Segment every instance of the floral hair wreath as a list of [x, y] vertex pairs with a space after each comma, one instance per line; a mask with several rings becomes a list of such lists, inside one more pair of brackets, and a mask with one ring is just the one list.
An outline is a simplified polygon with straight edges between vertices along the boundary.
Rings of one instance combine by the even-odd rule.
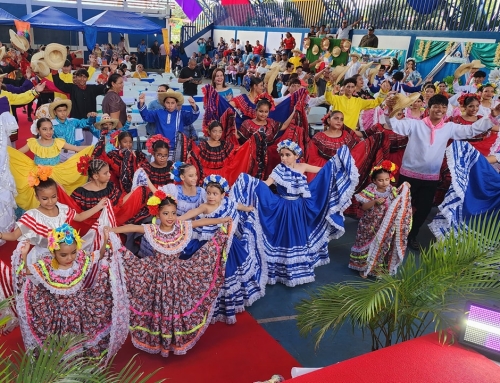
[[288, 139], [286, 139], [277, 144], [277, 149], [278, 153], [283, 149], [287, 149], [294, 153], [296, 155], [300, 157], [302, 156], [303, 152], [299, 145], [296, 143]]
[[180, 161], [176, 161], [172, 166], [171, 171], [171, 178], [176, 182], [180, 182], [182, 181], [180, 177], [180, 167], [184, 165], [185, 165], [185, 163]]
[[78, 232], [72, 227], [65, 222], [63, 225], [59, 227], [48, 232], [48, 248], [50, 252], [54, 253], [55, 250], [60, 250], [60, 244], [63, 243], [70, 245], [74, 243], [76, 244], [77, 249], [81, 249], [82, 245], [82, 240]]
[[41, 180], [42, 181], [46, 181], [52, 174], [52, 167], [38, 165], [37, 168], [36, 172], [30, 172], [28, 176], [28, 183], [30, 187], [34, 187], [39, 185]]
[[213, 174], [211, 175], [206, 177], [203, 182], [203, 187], [206, 189], [210, 183], [216, 183], [220, 185], [225, 193], [228, 193], [230, 189], [228, 181], [223, 177], [219, 175], [215, 175]]
[[166, 193], [161, 190], [157, 190], [147, 201], [147, 205], [149, 212], [151, 216], [157, 216], [159, 213], [159, 206], [163, 200], [167, 199], [167, 198], [171, 200], [176, 204], [177, 204], [177, 200], [171, 195]]
[[166, 138], [160, 134], [158, 134], [150, 137], [146, 142], [146, 146], [147, 150], [151, 155], [154, 154], [153, 146], [157, 141], [161, 141], [165, 142], [170, 148], [170, 141]]
[[382, 161], [381, 165], [373, 167], [371, 171], [370, 172], [370, 177], [376, 171], [382, 169], [389, 173], [390, 175], [390, 180], [391, 182], [395, 182], [395, 175], [398, 168], [398, 166], [392, 162], [388, 160], [383, 160], [385, 161]]
[[487, 84], [482, 84], [478, 86], [477, 90], [478, 92], [482, 92], [486, 87], [492, 87], [494, 91], [495, 94], [498, 94], [498, 87], [496, 83], [485, 83]]
[[457, 100], [460, 106], [463, 106], [467, 98], [472, 98], [476, 99], [480, 104], [481, 102], [481, 98], [478, 94], [474, 93], [463, 93]]
[[256, 104], [261, 100], [265, 100], [269, 102], [271, 106], [270, 107], [270, 111], [274, 111], [275, 109], [275, 104], [274, 100], [270, 95], [266, 93], [261, 93], [255, 100], [255, 104]]
[[81, 156], [77, 164], [77, 170], [81, 175], [86, 176], [88, 175], [88, 171], [89, 165], [92, 160], [92, 157], [88, 155]]

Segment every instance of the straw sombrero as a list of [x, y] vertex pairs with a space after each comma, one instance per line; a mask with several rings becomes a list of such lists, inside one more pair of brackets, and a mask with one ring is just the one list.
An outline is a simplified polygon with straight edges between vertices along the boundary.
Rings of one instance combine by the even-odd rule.
[[[331, 73], [331, 77], [332, 79], [335, 83], [336, 84], [342, 79], [348, 69], [348, 67], [343, 65], [339, 65], [339, 66], [334, 67]], [[343, 77], [338, 77], [341, 76]]]
[[343, 52], [348, 52], [350, 50], [351, 46], [351, 42], [347, 39], [343, 39], [340, 45]]
[[321, 42], [321, 46], [324, 50], [328, 50], [328, 49], [330, 46], [330, 41], [327, 37], [323, 38]]
[[373, 62], [367, 62], [369, 63], [362, 64], [359, 69], [358, 72], [358, 74], [365, 76], [365, 72], [372, 66]]
[[264, 84], [268, 83], [267, 84], [267, 91], [270, 95], [271, 94], [274, 88], [274, 82], [279, 73], [279, 66], [275, 66], [277, 67], [274, 67], [265, 74], [264, 80]]
[[30, 46], [29, 41], [23, 36], [17, 35], [16, 32], [10, 29], [9, 32], [11, 44], [18, 50], [24, 53], [24, 52], [28, 50]]
[[101, 117], [100, 121], [95, 123], [94, 125], [97, 129], [101, 129], [102, 124], [107, 123], [112, 123], [112, 129], [115, 129], [117, 126], [119, 121], [118, 119], [114, 119], [109, 116], [109, 114], [103, 114]]
[[306, 50], [309, 49], [311, 42], [310, 38], [305, 38], [303, 42], [303, 45]]
[[0, 62], [6, 53], [6, 49], [5, 46], [2, 46], [0, 49]]
[[34, 72], [38, 74], [40, 78], [44, 78], [48, 76], [50, 73], [50, 69], [48, 65], [42, 60], [38, 60], [36, 61], [32, 61], [31, 63], [31, 67]]
[[44, 58], [45, 53], [44, 51], [40, 51], [32, 55], [31, 60], [31, 62], [34, 62], [39, 60], [43, 60]]
[[319, 53], [319, 49], [318, 45], [315, 44], [312, 49], [313, 56], [314, 55], [318, 55]]
[[368, 79], [370, 84], [373, 84], [374, 80], [375, 77], [381, 67], [381, 64], [380, 64], [375, 67], [371, 69], [370, 70], [368, 74]]
[[391, 118], [395, 116], [398, 112], [410, 106], [417, 100], [418, 100], [421, 95], [418, 91], [414, 93], [410, 94], [410, 96], [406, 96], [400, 93], [398, 93], [393, 97], [396, 99], [396, 103], [393, 107], [393, 109], [389, 116]]
[[66, 51], [67, 53], [66, 47], [60, 44], [55, 43], [51, 43], [46, 46], [45, 50], [44, 59], [48, 66], [52, 69], [56, 70], [61, 69], [64, 65], [67, 56]]
[[351, 57], [358, 57], [356, 58], [361, 59], [361, 55], [359, 53], [353, 52], [348, 55]]
[[296, 48], [291, 51], [293, 53], [297, 53], [302, 54], [302, 51]]
[[469, 71], [469, 70], [473, 68], [473, 64], [471, 63], [463, 63], [455, 70], [454, 74], [454, 78], [459, 78]]
[[333, 57], [339, 57], [341, 53], [341, 48], [337, 46], [335, 46], [332, 50], [331, 54], [332, 54]]
[[485, 67], [485, 65], [480, 62], [482, 61], [478, 60], [474, 60], [470, 63], [472, 64], [472, 69], [480, 69]]
[[169, 89], [165, 92], [159, 92], [158, 95], [158, 100], [161, 105], [164, 105], [164, 102], [166, 98], [172, 98], [176, 99], [177, 103], [177, 104], [182, 105], [184, 102], [184, 96], [179, 92], [177, 92], [171, 89]]
[[49, 104], [49, 114], [52, 119], [55, 118], [55, 114], [54, 110], [58, 107], [62, 105], [66, 105], [68, 115], [70, 114], [72, 106], [72, 102], [68, 99], [64, 99], [56, 98], [53, 102]]

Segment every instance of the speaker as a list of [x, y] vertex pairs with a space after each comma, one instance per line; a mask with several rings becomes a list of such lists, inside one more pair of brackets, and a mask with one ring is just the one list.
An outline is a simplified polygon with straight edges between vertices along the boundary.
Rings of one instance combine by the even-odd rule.
[[489, 358], [500, 361], [500, 307], [488, 306], [471, 302], [466, 303], [464, 318], [461, 328], [459, 343], [472, 348], [476, 350]]

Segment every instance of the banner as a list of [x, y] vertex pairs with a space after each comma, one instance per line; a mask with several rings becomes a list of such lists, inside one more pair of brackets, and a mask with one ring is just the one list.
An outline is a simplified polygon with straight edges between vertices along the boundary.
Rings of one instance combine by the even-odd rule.
[[369, 48], [355, 47], [351, 47], [350, 53], [356, 53], [360, 54], [362, 58], [360, 61], [368, 62], [372, 61], [376, 64], [381, 63], [381, 59], [388, 58], [388, 57], [397, 59], [399, 63], [400, 68], [404, 67], [406, 61], [407, 55], [407, 50], [397, 49], [387, 49]]
[[164, 48], [166, 52], [165, 69], [165, 73], [170, 73], [171, 71], [171, 65], [169, 56], [170, 52], [169, 32], [167, 28], [162, 28], [162, 33]]

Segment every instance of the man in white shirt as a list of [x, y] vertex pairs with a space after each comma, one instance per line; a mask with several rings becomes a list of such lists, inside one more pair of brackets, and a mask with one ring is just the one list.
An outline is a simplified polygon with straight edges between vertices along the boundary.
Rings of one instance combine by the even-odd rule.
[[160, 46], [160, 69], [164, 69], [165, 67], [166, 62], [166, 58], [167, 54], [166, 55], [165, 43], [162, 43]]
[[362, 16], [361, 18], [353, 23], [354, 24], [348, 25], [348, 24], [347, 20], [343, 20], [341, 25], [342, 26], [337, 29], [337, 33], [336, 38], [339, 39], [349, 39], [349, 34], [352, 29], [364, 18]]
[[241, 52], [244, 52], [245, 50], [245, 45], [241, 43], [239, 39], [237, 39], [236, 42], [236, 50], [240, 49]]

